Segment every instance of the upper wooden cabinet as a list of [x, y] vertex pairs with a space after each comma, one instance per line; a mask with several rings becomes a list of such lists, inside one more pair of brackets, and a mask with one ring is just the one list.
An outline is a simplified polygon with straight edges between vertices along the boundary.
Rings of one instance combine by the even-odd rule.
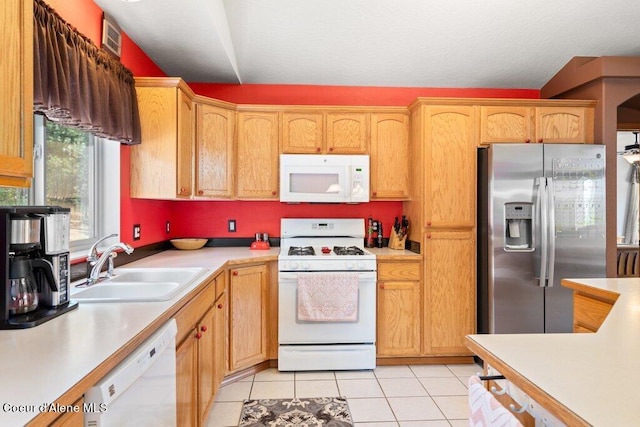
[[[502, 100], [499, 105], [480, 105], [480, 144], [506, 143], [593, 143], [594, 139], [593, 119], [594, 111], [593, 102], [587, 101], [557, 100], [541, 100], [537, 101], [515, 100]], [[483, 102], [491, 103], [492, 99]]]
[[330, 154], [366, 154], [368, 151], [368, 120], [366, 113], [348, 112], [330, 112], [326, 114], [326, 152]]
[[200, 97], [196, 97], [196, 156], [195, 163], [196, 167], [195, 180], [196, 196], [214, 198], [229, 198], [233, 197], [235, 145], [234, 143], [235, 111], [227, 107], [223, 107], [204, 100]]
[[0, 96], [2, 103], [0, 110], [0, 132], [2, 139], [0, 146], [0, 186], [29, 187], [33, 173], [33, 2], [29, 0], [5, 0], [0, 7], [0, 44], [3, 50], [0, 62]]
[[371, 136], [370, 141], [370, 195], [372, 200], [397, 199], [409, 199], [409, 169], [409, 118], [407, 113], [372, 113], [370, 121]]
[[278, 146], [279, 112], [267, 112], [239, 111], [237, 115], [237, 168], [236, 172], [237, 182], [237, 198], [242, 199], [278, 199], [279, 191], [279, 151]]
[[134, 198], [169, 199], [182, 198], [190, 198], [192, 194], [195, 109], [192, 101], [194, 94], [181, 79], [171, 78], [136, 78], [136, 90], [140, 115], [142, 144], [131, 147], [130, 169], [131, 173], [130, 195]]
[[594, 143], [594, 109], [583, 107], [537, 107], [535, 111], [535, 119], [536, 141], [547, 143]]
[[424, 198], [423, 203], [425, 227], [471, 227], [475, 225], [476, 217], [475, 213], [476, 151], [476, 109], [472, 106], [464, 106], [446, 105], [442, 106], [431, 105], [421, 107], [424, 127], [420, 143], [424, 144]]
[[286, 111], [281, 114], [281, 124], [282, 128], [281, 139], [281, 152], [286, 153], [309, 154], [315, 154], [323, 152], [324, 148], [324, 116], [322, 112], [288, 112]]

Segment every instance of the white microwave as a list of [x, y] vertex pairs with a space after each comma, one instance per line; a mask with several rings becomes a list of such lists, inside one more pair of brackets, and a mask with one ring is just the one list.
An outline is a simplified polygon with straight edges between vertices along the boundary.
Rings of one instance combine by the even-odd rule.
[[281, 154], [280, 159], [280, 202], [353, 203], [369, 202], [369, 188], [370, 164], [368, 155], [353, 155]]

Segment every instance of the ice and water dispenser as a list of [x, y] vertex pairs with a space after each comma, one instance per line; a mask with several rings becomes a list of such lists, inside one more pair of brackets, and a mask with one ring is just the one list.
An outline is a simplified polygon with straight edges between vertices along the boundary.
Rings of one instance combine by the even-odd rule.
[[509, 202], [504, 204], [505, 214], [505, 245], [504, 247], [505, 251], [533, 251], [532, 228], [532, 219], [533, 203], [523, 203]]

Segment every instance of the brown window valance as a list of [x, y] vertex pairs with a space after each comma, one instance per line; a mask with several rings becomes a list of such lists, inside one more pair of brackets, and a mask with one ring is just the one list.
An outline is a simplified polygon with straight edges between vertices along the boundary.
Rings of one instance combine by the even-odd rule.
[[119, 141], [125, 144], [140, 144], [140, 123], [133, 74], [109, 53], [100, 49], [91, 41], [67, 23], [51, 8], [41, 0], [34, 0], [34, 110], [47, 116], [50, 120], [63, 124], [83, 129], [98, 136]]

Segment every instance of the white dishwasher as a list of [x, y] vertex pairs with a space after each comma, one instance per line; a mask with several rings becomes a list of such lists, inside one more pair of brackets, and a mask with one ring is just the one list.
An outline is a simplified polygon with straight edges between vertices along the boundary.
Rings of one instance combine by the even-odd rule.
[[124, 426], [176, 426], [176, 373], [175, 340], [177, 329], [176, 321], [173, 319], [166, 323], [98, 383], [85, 393], [85, 427]]

